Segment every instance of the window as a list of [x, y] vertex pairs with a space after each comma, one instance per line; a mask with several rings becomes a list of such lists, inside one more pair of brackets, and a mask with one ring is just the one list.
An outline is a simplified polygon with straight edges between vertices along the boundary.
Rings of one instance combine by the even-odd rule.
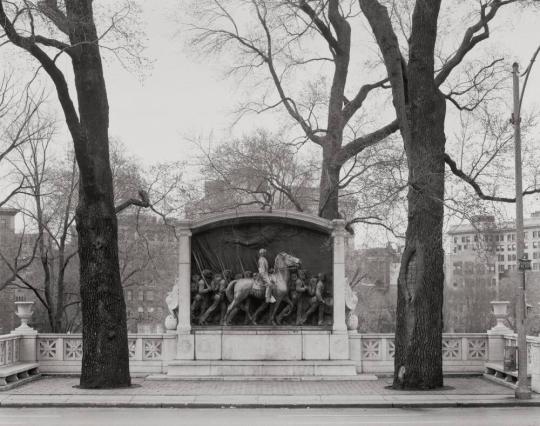
[[488, 272], [493, 273], [495, 272], [495, 265], [493, 264], [488, 264]]
[[472, 262], [465, 262], [465, 273], [470, 274], [472, 274], [474, 271], [474, 263]]
[[461, 251], [462, 247], [461, 245], [458, 245], [457, 248], [458, 251]]
[[532, 247], [535, 248], [539, 248], [540, 244], [540, 243], [535, 241], [535, 242], [532, 243]]
[[150, 290], [149, 289], [146, 293], [146, 300], [149, 301], [153, 301], [154, 299], [154, 292]]
[[528, 253], [523, 253], [523, 257], [526, 259], [529, 259], [529, 257]]
[[505, 258], [504, 254], [499, 254], [498, 256], [498, 260], [499, 262], [503, 262]]
[[468, 245], [466, 243], [463, 247], [464, 250], [467, 250], [468, 249]]
[[454, 243], [457, 243], [458, 242], [458, 238], [456, 237], [454, 237]]
[[478, 235], [475, 235], [474, 238], [474, 242], [478, 242]]
[[540, 270], [540, 264], [538, 263], [533, 263], [532, 268], [534, 270]]
[[533, 255], [533, 259], [540, 259], [540, 252], [534, 252]]
[[139, 290], [138, 293], [138, 299], [139, 301], [143, 301], [144, 299], [144, 292], [141, 290]]
[[126, 295], [126, 297], [127, 301], [131, 301], [133, 297], [133, 293], [132, 290], [127, 290]]
[[465, 241], [465, 236], [463, 236], [461, 237], [461, 241], [463, 244], [466, 240]]
[[499, 267], [499, 272], [504, 272], [505, 268], [504, 270], [504, 265], [500, 264]]

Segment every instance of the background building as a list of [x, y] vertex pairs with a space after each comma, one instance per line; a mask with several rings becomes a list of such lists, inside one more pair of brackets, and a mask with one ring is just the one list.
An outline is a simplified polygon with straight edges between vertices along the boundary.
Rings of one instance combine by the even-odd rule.
[[[475, 332], [484, 330], [492, 324], [492, 319], [490, 302], [494, 300], [513, 300], [521, 276], [517, 274], [517, 260], [515, 223], [511, 222], [496, 223], [494, 216], [477, 216], [472, 219], [470, 223], [452, 227], [448, 233], [450, 240], [450, 251], [445, 258], [445, 324], [448, 331], [463, 332]], [[525, 256], [532, 260], [532, 271], [528, 273], [528, 284], [529, 302], [537, 307], [536, 295], [539, 291], [540, 283], [540, 225], [540, 212], [535, 212], [529, 218], [525, 218], [524, 223]], [[536, 315], [533, 310], [530, 315]]]
[[13, 284], [13, 275], [6, 261], [14, 257], [16, 250], [15, 217], [18, 210], [12, 209], [0, 208], [0, 248], [2, 255], [0, 262], [0, 334], [8, 333], [13, 327], [17, 325], [18, 321], [15, 315], [14, 303], [17, 297], [21, 298], [20, 292]]

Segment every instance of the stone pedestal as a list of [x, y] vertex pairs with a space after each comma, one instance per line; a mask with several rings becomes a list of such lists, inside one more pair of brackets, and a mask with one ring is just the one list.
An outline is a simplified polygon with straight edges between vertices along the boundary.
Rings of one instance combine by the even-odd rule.
[[515, 333], [505, 325], [504, 320], [506, 319], [507, 313], [508, 301], [493, 301], [492, 304], [495, 317], [496, 317], [497, 323], [494, 327], [487, 331], [488, 335], [488, 354], [490, 363], [503, 363], [504, 357], [504, 349], [505, 343], [504, 336]]
[[19, 302], [15, 302], [16, 308], [16, 314], [21, 320], [21, 325], [11, 332], [10, 334], [18, 335], [22, 337], [19, 341], [19, 360], [22, 362], [35, 362], [37, 359], [37, 331], [29, 326], [28, 325], [33, 313], [33, 309], [34, 301], [21, 301]]

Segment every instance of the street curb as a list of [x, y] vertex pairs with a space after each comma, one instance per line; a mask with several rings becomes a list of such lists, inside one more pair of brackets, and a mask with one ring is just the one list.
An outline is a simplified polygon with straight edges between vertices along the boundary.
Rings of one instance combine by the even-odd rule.
[[190, 409], [227, 408], [288, 408], [292, 409], [325, 408], [363, 408], [367, 409], [374, 408], [467, 408], [490, 407], [540, 407], [540, 400], [519, 400], [497, 401], [440, 401], [415, 403], [410, 401], [382, 402], [362, 402], [354, 403], [348, 402], [338, 403], [226, 403], [188, 402], [184, 403], [136, 402], [115, 402], [111, 403], [97, 402], [14, 402], [0, 402], [0, 408], [124, 408], [186, 408]]

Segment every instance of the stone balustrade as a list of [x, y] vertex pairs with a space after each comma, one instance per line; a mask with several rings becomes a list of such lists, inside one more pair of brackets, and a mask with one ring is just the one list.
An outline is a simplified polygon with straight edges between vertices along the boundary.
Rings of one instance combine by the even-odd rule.
[[[41, 373], [76, 374], [80, 373], [83, 349], [81, 334], [41, 334], [37, 336], [36, 360], [40, 365]], [[176, 334], [129, 334], [128, 339], [130, 363], [130, 371], [135, 375], [158, 374], [165, 373], [168, 362], [174, 359], [176, 352]]]
[[[488, 360], [489, 354], [488, 335], [484, 333], [465, 333], [463, 334], [443, 334], [442, 350], [443, 356], [443, 368], [446, 373], [480, 373], [484, 371], [484, 363]], [[394, 334], [363, 334], [351, 333], [349, 337], [351, 346], [351, 358], [357, 362], [357, 372], [380, 374], [393, 374], [395, 349]]]
[[[40, 372], [52, 374], [80, 374], [82, 355], [82, 334], [53, 334], [37, 333], [34, 335], [26, 336], [14, 334], [0, 336], [0, 370], [24, 362], [35, 362], [39, 367]], [[489, 350], [494, 350], [489, 333], [469, 333], [457, 334], [443, 334], [443, 368], [445, 373], [482, 373], [490, 362], [495, 362]], [[134, 376], [142, 376], [150, 374], [166, 374], [170, 362], [175, 361], [177, 340], [177, 333], [164, 334], [128, 334], [130, 361], [130, 370]], [[393, 375], [395, 347], [394, 334], [360, 334], [350, 331], [349, 338], [351, 359], [355, 362], [357, 373], [383, 375]], [[540, 338], [528, 336], [529, 370], [531, 377], [531, 387], [533, 391], [540, 392]], [[516, 335], [510, 332], [495, 342], [500, 346], [512, 346], [516, 344]], [[504, 351], [500, 347], [497, 352]]]
[[21, 337], [18, 335], [4, 335], [0, 336], [0, 367], [6, 367], [14, 364], [19, 361], [20, 347], [20, 343]]

